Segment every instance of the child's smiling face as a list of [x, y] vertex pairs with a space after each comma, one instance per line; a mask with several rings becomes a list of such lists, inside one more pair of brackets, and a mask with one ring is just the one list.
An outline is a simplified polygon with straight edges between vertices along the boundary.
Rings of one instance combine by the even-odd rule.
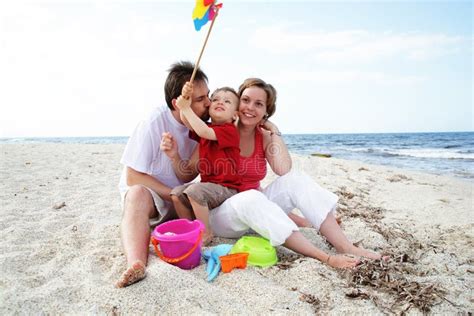
[[237, 116], [237, 112], [239, 104], [239, 99], [236, 95], [231, 92], [222, 90], [214, 93], [211, 97], [211, 105], [209, 111], [211, 118], [212, 122], [217, 124], [228, 123], [232, 122], [235, 117]]

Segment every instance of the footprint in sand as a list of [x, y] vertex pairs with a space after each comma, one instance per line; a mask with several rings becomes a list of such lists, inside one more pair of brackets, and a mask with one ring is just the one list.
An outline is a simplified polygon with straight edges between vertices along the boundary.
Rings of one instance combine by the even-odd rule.
[[405, 180], [407, 181], [412, 180], [412, 179], [402, 174], [396, 174], [386, 179], [389, 181], [392, 182], [399, 182]]

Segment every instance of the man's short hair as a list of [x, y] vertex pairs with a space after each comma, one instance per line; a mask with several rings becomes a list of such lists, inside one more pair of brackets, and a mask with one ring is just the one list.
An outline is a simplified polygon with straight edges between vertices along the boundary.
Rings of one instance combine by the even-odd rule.
[[[171, 110], [174, 110], [172, 103], [172, 100], [178, 98], [181, 94], [182, 88], [186, 82], [190, 80], [194, 69], [194, 64], [190, 62], [186, 61], [180, 61], [171, 65], [169, 69], [169, 73], [166, 80], [164, 88], [166, 102], [168, 106]], [[207, 83], [208, 79], [205, 73], [199, 68], [198, 68], [195, 75], [194, 81], [203, 81]]]

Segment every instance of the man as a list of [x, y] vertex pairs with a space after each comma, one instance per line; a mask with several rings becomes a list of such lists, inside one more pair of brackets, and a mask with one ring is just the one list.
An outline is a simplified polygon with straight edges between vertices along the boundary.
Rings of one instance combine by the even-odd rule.
[[[171, 202], [170, 193], [173, 188], [184, 183], [176, 176], [173, 170], [171, 161], [160, 149], [162, 134], [170, 132], [178, 146], [181, 158], [185, 160], [189, 158], [198, 144], [188, 137], [188, 130], [181, 120], [179, 110], [176, 106], [176, 101], [185, 82], [190, 80], [194, 67], [193, 63], [185, 62], [179, 62], [172, 65], [165, 83], [165, 97], [168, 108], [164, 106], [153, 111], [149, 117], [138, 125], [129, 140], [122, 157], [121, 162], [124, 166], [119, 186], [123, 204], [123, 215], [121, 225], [121, 236], [125, 254], [127, 259], [127, 269], [116, 283], [116, 287], [124, 287], [144, 278], [148, 255], [148, 248], [150, 236], [150, 220], [153, 219], [155, 224], [171, 219], [176, 216]], [[195, 113], [204, 120], [208, 119], [209, 98], [208, 79], [204, 72], [198, 69], [195, 76], [191, 107]]]

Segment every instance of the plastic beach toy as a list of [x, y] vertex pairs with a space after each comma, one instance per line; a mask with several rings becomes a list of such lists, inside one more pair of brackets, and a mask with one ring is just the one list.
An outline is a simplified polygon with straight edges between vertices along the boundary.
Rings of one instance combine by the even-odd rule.
[[230, 251], [233, 245], [227, 244], [221, 244], [204, 251], [203, 255], [204, 259], [208, 261], [208, 264], [206, 270], [208, 276], [207, 281], [211, 281], [215, 279], [218, 275], [221, 269], [221, 262], [220, 257], [227, 255]]
[[235, 254], [231, 254], [219, 257], [222, 266], [222, 270], [224, 273], [228, 273], [232, 271], [233, 269], [237, 268], [241, 269], [245, 269], [247, 265], [247, 262], [249, 254], [247, 253], [233, 253]]
[[201, 254], [202, 234], [205, 228], [202, 222], [198, 220], [190, 221], [186, 219], [178, 219], [166, 222], [159, 225], [154, 229], [151, 235], [151, 242], [153, 245], [157, 256], [164, 261], [177, 266], [182, 269], [192, 269], [200, 264]]
[[247, 264], [255, 266], [266, 267], [276, 264], [278, 260], [275, 248], [271, 245], [269, 241], [265, 239], [260, 237], [250, 236], [244, 236], [237, 241], [232, 248], [230, 252], [231, 254], [240, 253], [249, 253]]

